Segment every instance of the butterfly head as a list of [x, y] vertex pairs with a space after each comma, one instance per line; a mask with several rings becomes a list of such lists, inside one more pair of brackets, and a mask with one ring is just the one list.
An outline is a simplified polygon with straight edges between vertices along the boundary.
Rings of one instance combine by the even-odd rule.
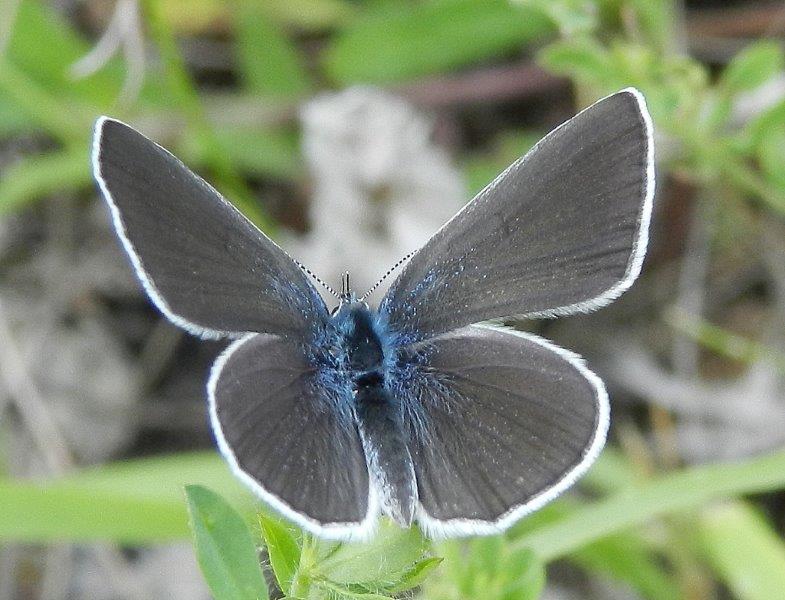
[[356, 294], [350, 287], [349, 272], [347, 271], [342, 274], [341, 281], [341, 291], [338, 295], [339, 301], [339, 305], [332, 310], [332, 315], [336, 315], [339, 311], [355, 307], [357, 305], [361, 305], [367, 309], [368, 305], [362, 298], [358, 298]]
[[340, 305], [351, 304], [363, 301], [358, 299], [355, 293], [350, 287], [349, 272], [345, 271], [342, 275], [341, 280], [341, 291], [339, 297], [340, 301]]

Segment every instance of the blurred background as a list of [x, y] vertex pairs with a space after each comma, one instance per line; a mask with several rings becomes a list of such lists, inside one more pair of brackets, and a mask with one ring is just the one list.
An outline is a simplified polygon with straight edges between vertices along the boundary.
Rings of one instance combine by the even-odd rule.
[[[678, 468], [761, 455], [785, 446], [785, 57], [785, 2], [719, 0], [59, 0], [0, 0], [0, 599], [207, 599], [183, 519], [181, 483], [205, 482], [234, 498], [242, 496], [215, 453], [206, 415], [204, 385], [209, 367], [223, 344], [195, 340], [164, 321], [141, 292], [91, 180], [89, 150], [93, 121], [103, 113], [125, 120], [181, 157], [304, 264], [334, 286], [347, 268], [357, 289], [366, 289], [397, 260], [416, 247], [499, 172], [551, 129], [597, 98], [632, 84], [646, 96], [656, 128], [657, 186], [651, 242], [641, 278], [619, 301], [596, 314], [520, 325], [581, 353], [609, 385], [613, 413], [610, 444], [571, 503], [606, 495]], [[552, 599], [785, 598], [785, 494], [773, 492], [660, 519], [551, 563], [542, 597]], [[461, 558], [435, 572], [420, 593], [425, 599], [529, 598], [512, 583], [497, 595], [494, 577], [516, 578], [516, 568], [491, 573], [476, 561], [468, 581], [457, 582]], [[744, 567], [758, 563], [774, 578], [755, 588]], [[502, 542], [476, 550], [498, 559], [505, 551]]]

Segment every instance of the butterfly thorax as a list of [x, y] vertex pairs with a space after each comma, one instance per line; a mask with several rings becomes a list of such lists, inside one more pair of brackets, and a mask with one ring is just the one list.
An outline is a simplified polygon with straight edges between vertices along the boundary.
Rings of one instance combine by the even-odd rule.
[[370, 309], [362, 302], [343, 302], [332, 318], [333, 324], [341, 339], [346, 359], [346, 367], [351, 377], [355, 393], [362, 387], [372, 386], [383, 386], [385, 378], [384, 367], [385, 358], [382, 340], [383, 333]]
[[341, 340], [347, 373], [351, 382], [357, 426], [361, 435], [366, 456], [377, 478], [376, 484], [380, 491], [383, 508], [388, 515], [404, 527], [411, 524], [415, 508], [417, 493], [411, 456], [404, 436], [401, 406], [386, 385], [385, 365], [390, 362], [385, 354], [385, 337], [387, 333], [377, 316], [363, 302], [350, 301], [342, 303], [332, 318], [332, 323]]

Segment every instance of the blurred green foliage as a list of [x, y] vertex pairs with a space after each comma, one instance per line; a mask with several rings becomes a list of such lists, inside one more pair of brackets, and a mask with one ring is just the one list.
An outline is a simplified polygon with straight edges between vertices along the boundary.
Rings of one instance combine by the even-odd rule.
[[[599, 23], [545, 46], [539, 53], [541, 63], [553, 72], [567, 75], [579, 84], [581, 92], [589, 98], [604, 95], [625, 86], [635, 86], [644, 93], [655, 123], [660, 145], [661, 165], [692, 178], [696, 184], [706, 186], [726, 186], [740, 195], [749, 196], [768, 204], [769, 208], [781, 214], [785, 213], [785, 188], [766, 169], [756, 168], [757, 159], [770, 152], [769, 166], [785, 155], [785, 146], [774, 146], [778, 140], [771, 138], [771, 131], [780, 131], [784, 107], [781, 101], [743, 125], [741, 129], [734, 127], [732, 108], [743, 94], [752, 92], [783, 69], [783, 53], [780, 45], [764, 40], [752, 44], [733, 59], [719, 78], [713, 80], [704, 64], [673, 50], [679, 47], [676, 39], [658, 49], [656, 42], [675, 30], [667, 28], [667, 3], [646, 3], [647, 12], [632, 13], [640, 18], [637, 36], [615, 36], [607, 41], [600, 41]], [[664, 13], [655, 17], [651, 11], [659, 5]], [[658, 30], [647, 31], [653, 24], [658, 24]]]
[[[672, 2], [644, 0], [436, 0], [424, 1], [273, 0], [268, 2], [207, 0], [144, 0], [141, 14], [159, 59], [147, 72], [138, 98], [120, 97], [127, 66], [116, 56], [89, 78], [74, 78], [70, 68], [92, 45], [66, 20], [37, 0], [20, 0], [6, 50], [0, 53], [0, 140], [32, 132], [46, 141], [46, 152], [20, 157], [0, 177], [0, 215], [17, 211], [55, 193], [83, 192], [91, 186], [88, 155], [93, 120], [102, 113], [149, 125], [179, 155], [202, 171], [253, 220], [269, 231], [275, 228], [247, 183], [254, 178], [296, 182], [303, 177], [295, 115], [298, 102], [320, 88], [358, 83], [391, 84], [511, 57], [528, 48], [548, 71], [570, 77], [581, 105], [626, 86], [639, 87], [647, 99], [657, 130], [659, 168], [707, 188], [726, 190], [722, 198], [734, 197], [780, 217], [785, 215], [785, 100], [738, 124], [733, 113], [740, 100], [781, 72], [785, 62], [780, 44], [765, 40], [748, 45], [717, 75], [688, 55], [678, 39]], [[257, 547], [266, 547], [265, 568], [288, 598], [388, 598], [412, 592], [431, 600], [528, 600], [540, 596], [548, 563], [564, 558], [589, 572], [624, 583], [645, 599], [662, 600], [684, 596], [696, 561], [740, 599], [776, 599], [785, 587], [785, 546], [767, 519], [745, 502], [717, 500], [785, 488], [785, 455], [780, 453], [739, 464], [713, 466], [654, 476], [631, 457], [607, 449], [582, 485], [597, 499], [561, 499], [519, 524], [504, 536], [430, 544], [417, 533], [383, 525], [379, 536], [366, 545], [320, 542], [267, 514], [261, 514], [214, 455], [189, 455], [106, 466], [45, 484], [0, 480], [0, 540], [112, 540], [133, 545], [183, 537], [188, 533], [182, 486], [189, 483], [187, 497], [197, 556], [217, 600], [267, 597]], [[232, 34], [239, 82], [232, 92], [200, 89], [185, 65], [175, 38], [222, 21]], [[505, 131], [488, 151], [464, 159], [467, 186], [474, 192], [539, 137], [537, 132]], [[672, 314], [672, 324], [715, 351], [745, 361], [769, 355], [782, 369], [783, 357], [710, 324]], [[321, 40], [316, 51], [299, 42], [304, 38]], [[695, 539], [684, 539], [685, 522]]]
[[339, 84], [372, 83], [384, 84], [462, 66], [515, 51], [524, 45], [545, 37], [552, 29], [547, 18], [538, 11], [518, 7], [504, 0], [443, 0], [413, 5], [407, 2], [380, 4], [376, 10], [372, 10], [336, 36], [325, 52], [324, 61], [326, 72], [333, 81]]
[[[586, 569], [627, 583], [644, 598], [663, 599], [678, 597], [679, 581], [663, 567], [662, 558], [670, 549], [671, 537], [647, 533], [649, 523], [656, 518], [678, 513], [692, 515], [701, 533], [697, 551], [717, 566], [719, 577], [732, 582], [755, 578], [755, 589], [771, 589], [781, 581], [782, 571], [759, 568], [760, 564], [775, 565], [782, 563], [785, 545], [766, 521], [741, 503], [713, 505], [712, 501], [785, 488], [785, 452], [740, 463], [702, 467], [652, 478], [639, 474], [629, 460], [609, 447], [588, 474], [583, 485], [601, 498], [591, 502], [562, 498], [526, 519], [504, 535], [465, 541], [445, 541], [429, 544], [415, 529], [403, 530], [383, 521], [376, 537], [369, 543], [341, 543], [316, 540], [263, 511], [246, 494], [217, 455], [208, 453], [136, 460], [92, 469], [46, 484], [0, 479], [3, 510], [0, 514], [0, 541], [111, 540], [134, 545], [181, 538], [188, 535], [186, 509], [182, 500], [183, 485], [191, 485], [188, 500], [200, 561], [208, 574], [222, 571], [224, 563], [238, 564], [237, 554], [256, 552], [256, 545], [232, 541], [245, 537], [237, 531], [248, 529], [258, 545], [266, 545], [270, 568], [280, 588], [292, 598], [376, 598], [395, 595], [419, 585], [424, 599], [455, 600], [466, 598], [515, 599], [536, 598], [544, 583], [543, 565], [566, 557]], [[750, 547], [756, 547], [757, 560], [749, 560]], [[222, 490], [225, 500], [203, 487]], [[725, 537], [722, 547], [716, 547], [711, 541]]]

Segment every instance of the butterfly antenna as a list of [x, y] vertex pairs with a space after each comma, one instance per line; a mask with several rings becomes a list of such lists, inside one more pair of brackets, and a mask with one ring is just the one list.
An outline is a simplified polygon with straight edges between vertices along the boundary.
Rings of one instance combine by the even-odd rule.
[[371, 288], [364, 294], [358, 299], [361, 301], [363, 301], [374, 292], [389, 275], [390, 275], [404, 263], [412, 257], [417, 251], [411, 252], [402, 258], [393, 265]]
[[295, 262], [304, 272], [310, 276], [317, 282], [323, 286], [327, 291], [337, 298], [340, 298], [340, 296], [334, 289], [315, 274], [311, 270], [301, 263], [295, 259]]

